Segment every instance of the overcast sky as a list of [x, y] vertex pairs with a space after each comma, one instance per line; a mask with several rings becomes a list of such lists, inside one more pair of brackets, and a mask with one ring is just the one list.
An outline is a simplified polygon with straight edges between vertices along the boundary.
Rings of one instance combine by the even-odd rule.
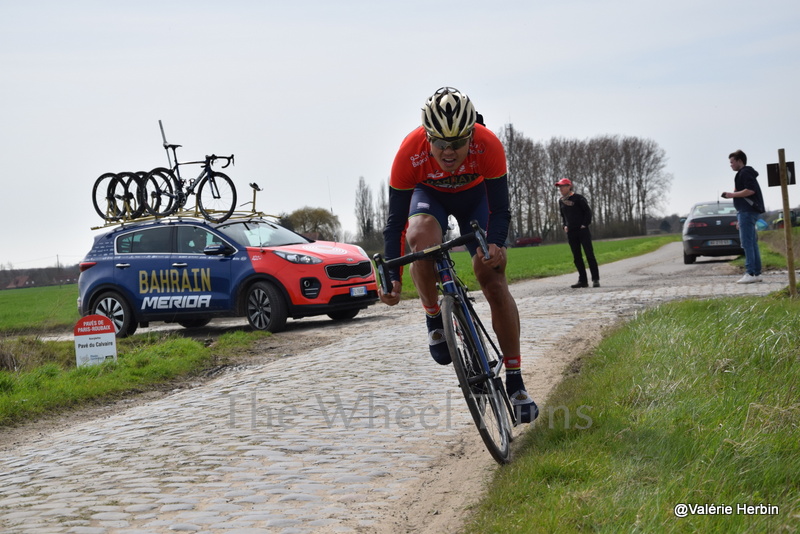
[[[675, 178], [663, 212], [685, 214], [693, 202], [714, 199], [733, 186], [727, 155], [740, 147], [760, 174], [768, 209], [781, 208], [780, 188], [766, 188], [766, 164], [778, 161], [778, 148], [785, 148], [788, 161], [800, 160], [800, 4], [794, 0], [649, 2], [640, 0], [482, 1], [244, 1], [21, 1], [0, 0], [0, 158], [2, 165], [0, 264], [19, 268], [78, 263], [88, 251], [101, 221], [91, 206], [92, 184], [101, 173], [147, 170], [166, 163], [157, 121], [163, 120], [169, 142], [181, 144], [182, 159], [196, 159], [211, 153], [236, 155], [236, 166], [226, 169], [246, 201], [253, 181], [262, 186], [258, 208], [277, 215], [306, 206], [332, 208], [346, 232], [355, 235], [354, 199], [359, 176], [375, 191], [384, 186], [401, 139], [419, 123], [421, 105], [439, 86], [450, 85], [468, 93], [495, 133], [509, 123], [529, 138], [542, 141], [555, 137], [582, 139], [609, 134], [653, 139], [667, 153], [667, 170]], [[800, 203], [797, 187], [789, 188], [792, 207]]]

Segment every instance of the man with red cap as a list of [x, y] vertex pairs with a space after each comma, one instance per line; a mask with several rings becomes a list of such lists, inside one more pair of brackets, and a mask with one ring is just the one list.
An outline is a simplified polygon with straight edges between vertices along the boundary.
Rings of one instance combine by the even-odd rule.
[[560, 192], [559, 206], [563, 224], [573, 256], [574, 263], [578, 271], [579, 281], [570, 287], [575, 288], [584, 288], [589, 286], [581, 249], [585, 252], [594, 287], [599, 287], [599, 269], [594, 255], [591, 235], [589, 227], [592, 221], [592, 211], [585, 197], [574, 192], [571, 180], [564, 178], [555, 183]]

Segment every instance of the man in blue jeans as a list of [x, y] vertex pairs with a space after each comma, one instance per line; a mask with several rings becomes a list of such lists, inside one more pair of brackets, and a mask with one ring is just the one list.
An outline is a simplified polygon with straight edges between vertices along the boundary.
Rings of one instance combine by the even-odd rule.
[[747, 156], [743, 151], [737, 150], [729, 155], [731, 169], [736, 172], [734, 184], [735, 192], [723, 192], [721, 197], [733, 199], [736, 208], [741, 245], [745, 254], [745, 262], [746, 274], [736, 283], [747, 284], [762, 281], [761, 274], [762, 267], [756, 227], [759, 216], [765, 211], [762, 193], [757, 179], [758, 173], [751, 167], [747, 165]]

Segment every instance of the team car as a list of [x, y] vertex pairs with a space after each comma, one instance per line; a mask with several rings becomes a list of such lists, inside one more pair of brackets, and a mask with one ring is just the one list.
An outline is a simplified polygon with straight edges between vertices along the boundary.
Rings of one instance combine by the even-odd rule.
[[731, 256], [744, 254], [741, 244], [737, 224], [737, 212], [732, 201], [713, 201], [695, 204], [692, 208], [689, 215], [684, 222], [682, 235], [684, 264], [693, 264], [698, 256]]
[[124, 224], [95, 237], [93, 248], [80, 264], [78, 309], [81, 315], [98, 314], [112, 318], [118, 337], [125, 337], [154, 321], [176, 322], [185, 327], [201, 327], [217, 316], [245, 316], [254, 329], [278, 332], [284, 328], [287, 318], [327, 315], [334, 320], [349, 320], [378, 300], [376, 283], [371, 261], [359, 246], [308, 239], [269, 220], [261, 218], [230, 219], [219, 224], [193, 218], [180, 217]]

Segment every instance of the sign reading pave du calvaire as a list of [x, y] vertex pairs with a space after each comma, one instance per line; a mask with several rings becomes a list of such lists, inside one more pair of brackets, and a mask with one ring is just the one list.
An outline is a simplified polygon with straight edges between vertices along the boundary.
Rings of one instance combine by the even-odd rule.
[[95, 365], [110, 360], [116, 361], [117, 357], [115, 327], [110, 319], [101, 315], [90, 315], [82, 318], [77, 322], [74, 328], [74, 336], [77, 366], [90, 365]]

